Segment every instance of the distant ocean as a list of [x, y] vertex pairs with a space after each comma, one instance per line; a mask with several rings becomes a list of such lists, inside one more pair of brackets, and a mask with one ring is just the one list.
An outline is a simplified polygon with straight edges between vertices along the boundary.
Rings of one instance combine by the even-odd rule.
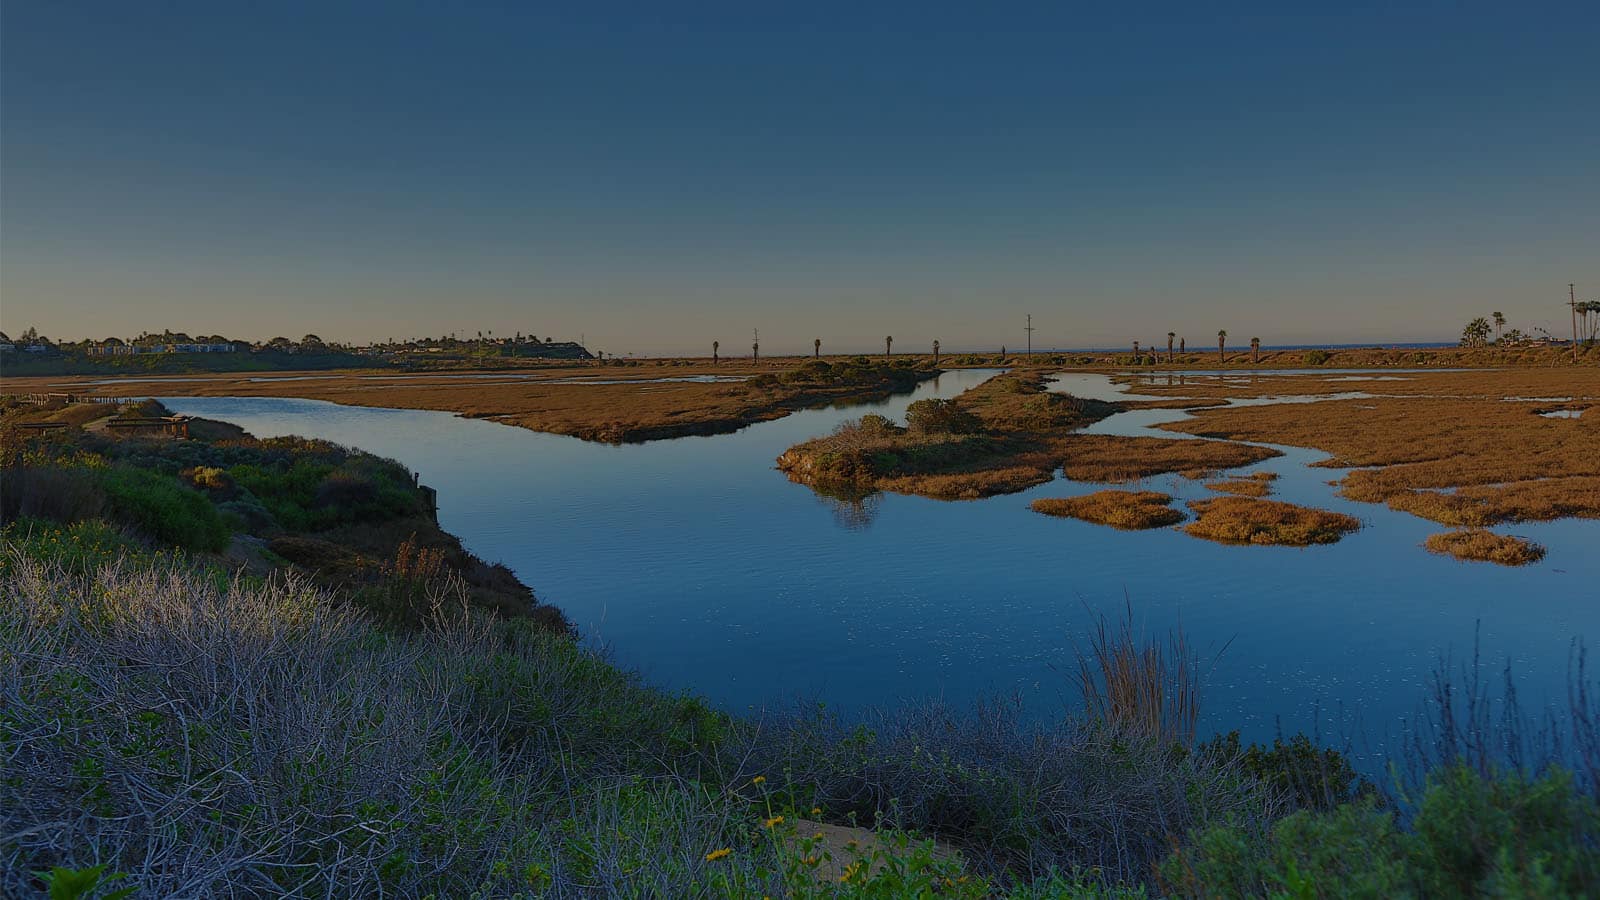
[[[1327, 350], [1380, 348], [1385, 349], [1427, 349], [1450, 348], [1458, 346], [1458, 341], [1442, 342], [1355, 343], [1329, 344], [1300, 343], [1285, 345], [1262, 345], [1261, 350], [1281, 350], [1322, 349]], [[1033, 353], [1119, 353], [1131, 351], [1131, 343], [1115, 347], [1087, 348], [1034, 348]], [[1216, 345], [1197, 342], [1194, 348], [1186, 351], [1192, 353], [1214, 351]], [[1230, 341], [1227, 346], [1229, 350], [1248, 350], [1248, 343], [1237, 344]], [[1165, 353], [1165, 344], [1153, 345], [1141, 343], [1141, 350], [1158, 349]], [[1021, 348], [1008, 345], [1006, 349], [1010, 351], [1022, 352]], [[974, 353], [993, 352], [979, 350]]]

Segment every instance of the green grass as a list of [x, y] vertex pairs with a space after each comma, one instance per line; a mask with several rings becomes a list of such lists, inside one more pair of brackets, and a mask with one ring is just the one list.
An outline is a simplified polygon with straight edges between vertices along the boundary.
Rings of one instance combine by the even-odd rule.
[[91, 573], [106, 565], [123, 561], [144, 565], [161, 557], [103, 520], [89, 520], [68, 524], [22, 517], [0, 528], [0, 543], [13, 550], [12, 554], [0, 556], [0, 573], [7, 572], [17, 559], [24, 558], [46, 561], [68, 572], [81, 575]]
[[233, 531], [214, 506], [203, 494], [186, 487], [170, 476], [135, 468], [117, 466], [98, 470], [99, 487], [104, 491], [110, 515], [156, 540], [188, 550], [219, 552], [228, 546]]

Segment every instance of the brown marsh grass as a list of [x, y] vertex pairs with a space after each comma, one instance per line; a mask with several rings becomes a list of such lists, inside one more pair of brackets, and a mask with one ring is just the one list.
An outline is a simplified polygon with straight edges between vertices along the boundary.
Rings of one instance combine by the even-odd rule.
[[[1340, 493], [1353, 500], [1382, 503], [1445, 524], [1474, 526], [1510, 521], [1543, 520], [1571, 516], [1600, 517], [1600, 417], [1548, 418], [1537, 414], [1552, 407], [1550, 401], [1504, 399], [1485, 395], [1567, 397], [1600, 391], [1600, 375], [1557, 370], [1552, 373], [1518, 372], [1453, 373], [1461, 390], [1477, 392], [1474, 397], [1380, 397], [1320, 402], [1309, 410], [1303, 403], [1199, 410], [1192, 418], [1161, 427], [1203, 436], [1277, 443], [1316, 448], [1332, 454], [1323, 467], [1358, 467], [1343, 479]], [[1503, 377], [1508, 384], [1494, 390], [1481, 382]]]
[[1451, 555], [1460, 560], [1493, 562], [1504, 565], [1515, 566], [1537, 562], [1545, 556], [1545, 548], [1541, 545], [1518, 537], [1497, 534], [1486, 530], [1475, 528], [1430, 535], [1423, 544], [1430, 552]]
[[1256, 498], [1267, 496], [1271, 491], [1270, 482], [1276, 478], [1276, 474], [1269, 472], [1258, 472], [1248, 476], [1229, 476], [1219, 481], [1206, 483], [1205, 488], [1216, 492]]
[[1192, 501], [1188, 504], [1198, 518], [1183, 529], [1191, 535], [1219, 542], [1295, 546], [1333, 543], [1362, 526], [1359, 520], [1347, 515], [1276, 501], [1229, 496]]
[[1278, 450], [1216, 440], [1197, 440], [1101, 435], [1070, 435], [1061, 442], [1063, 453], [1063, 472], [1071, 480], [1097, 482], [1126, 482], [1174, 472], [1193, 479], [1203, 478], [1221, 470], [1247, 465], [1282, 455]]
[[1074, 518], [1127, 530], [1140, 530], [1172, 525], [1183, 520], [1185, 516], [1181, 511], [1170, 507], [1173, 498], [1169, 495], [1152, 491], [1133, 491], [1105, 490], [1086, 495], [1067, 498], [1043, 498], [1033, 501], [1030, 508], [1045, 515]]

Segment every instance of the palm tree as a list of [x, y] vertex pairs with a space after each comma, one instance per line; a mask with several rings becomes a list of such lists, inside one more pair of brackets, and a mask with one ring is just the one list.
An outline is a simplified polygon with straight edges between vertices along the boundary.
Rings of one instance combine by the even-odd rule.
[[1259, 362], [1259, 354], [1261, 342], [1259, 337], [1252, 337], [1251, 340], [1252, 364]]
[[933, 362], [936, 367], [938, 365], [940, 353], [940, 343], [938, 339], [933, 340]]
[[1482, 317], [1478, 317], [1471, 321], [1464, 329], [1461, 341], [1461, 346], [1470, 347], [1481, 347], [1486, 344], [1490, 330], [1490, 325], [1488, 320]]
[[1218, 333], [1219, 359], [1219, 363], [1225, 362], [1225, 344], [1227, 333], [1225, 329], [1221, 329]]
[[1597, 326], [1600, 326], [1600, 322], [1591, 322], [1591, 316], [1600, 312], [1600, 301], [1593, 300], [1576, 303], [1575, 309], [1580, 318], [1580, 336], [1592, 342], [1597, 336]]
[[1169, 364], [1174, 361], [1173, 352], [1173, 344], [1176, 336], [1174, 332], [1169, 331], [1167, 335], [1168, 359]]
[[720, 342], [715, 340], [713, 342], [713, 361], [714, 365], [719, 363], [719, 354]]
[[1179, 338], [1179, 352], [1186, 352], [1186, 338]]
[[814, 340], [814, 358], [820, 358], [820, 351], [821, 341], [819, 337]]
[[1498, 344], [1501, 339], [1504, 325], [1506, 320], [1502, 312], [1496, 311], [1492, 313], [1492, 319], [1494, 323], [1496, 331], [1496, 343]]
[[886, 359], [892, 355], [892, 343], [893, 339], [892, 336], [886, 336]]

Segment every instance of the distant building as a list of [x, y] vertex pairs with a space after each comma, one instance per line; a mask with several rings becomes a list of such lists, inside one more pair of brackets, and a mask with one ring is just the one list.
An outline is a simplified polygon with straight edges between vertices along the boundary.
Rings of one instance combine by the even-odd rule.
[[236, 344], [232, 342], [210, 343], [199, 343], [129, 344], [113, 339], [109, 339], [87, 348], [90, 356], [110, 356], [191, 353], [213, 353], [236, 352]]

